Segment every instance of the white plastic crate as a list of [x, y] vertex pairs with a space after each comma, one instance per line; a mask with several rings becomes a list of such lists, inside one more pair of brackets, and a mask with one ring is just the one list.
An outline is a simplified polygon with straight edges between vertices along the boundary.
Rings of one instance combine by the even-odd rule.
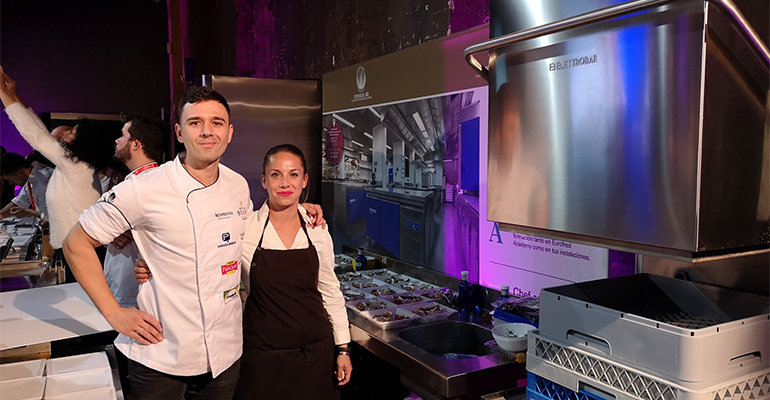
[[78, 371], [82, 371], [94, 369], [110, 368], [109, 360], [105, 352], [97, 352], [65, 357], [55, 358], [47, 360], [46, 372], [49, 376], [54, 375]]
[[0, 381], [4, 381], [43, 376], [45, 367], [45, 359], [37, 359], [28, 361], [18, 362], [0, 365]]
[[50, 396], [46, 396], [44, 400], [116, 400], [116, 393], [114, 388], [110, 387], [106, 387], [104, 388], [94, 389], [69, 393], [67, 394]]
[[714, 378], [710, 381], [694, 384], [680, 381], [676, 382], [660, 378], [649, 371], [644, 371], [597, 354], [542, 336], [539, 331], [531, 331], [528, 339], [527, 370], [576, 392], [588, 392], [599, 398], [621, 400], [755, 400], [770, 398], [770, 368], [729, 379]]
[[29, 377], [31, 378], [26, 378], [4, 381], [0, 382], [0, 398], [3, 400], [22, 400], [41, 399], [44, 392], [46, 377]]
[[704, 382], [727, 376], [737, 376], [770, 368], [770, 300], [766, 297], [649, 274], [638, 275], [594, 281], [543, 289], [540, 298], [540, 332], [569, 344], [591, 349], [603, 355], [641, 368], [645, 367], [655, 371], [663, 378], [689, 382]]
[[112, 376], [112, 370], [108, 368], [93, 369], [82, 371], [58, 374], [47, 377], [45, 389], [45, 398], [103, 388], [114, 388]]

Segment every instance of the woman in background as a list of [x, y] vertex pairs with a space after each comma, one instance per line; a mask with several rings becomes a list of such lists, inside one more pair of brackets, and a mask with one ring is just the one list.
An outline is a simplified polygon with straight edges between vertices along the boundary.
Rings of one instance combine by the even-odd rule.
[[76, 282], [66, 264], [61, 249], [64, 238], [77, 221], [81, 213], [96, 202], [101, 195], [101, 186], [94, 173], [108, 165], [114, 153], [114, 142], [120, 135], [119, 131], [111, 132], [98, 122], [85, 118], [79, 119], [76, 127], [56, 129], [67, 139], [60, 141], [53, 136], [35, 113], [23, 103], [16, 91], [16, 82], [7, 75], [0, 66], [0, 98], [10, 119], [27, 142], [56, 166], [47, 186], [46, 197], [49, 212], [50, 234], [51, 245], [54, 249], [54, 265], [65, 265], [66, 282]]

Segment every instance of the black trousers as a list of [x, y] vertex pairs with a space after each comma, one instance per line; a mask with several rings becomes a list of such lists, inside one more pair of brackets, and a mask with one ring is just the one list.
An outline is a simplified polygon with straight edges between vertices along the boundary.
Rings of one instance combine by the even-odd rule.
[[148, 367], [129, 359], [128, 364], [128, 379], [131, 384], [130, 400], [231, 400], [233, 396], [238, 380], [240, 368], [240, 359], [214, 379], [210, 373], [194, 376], [178, 376], [166, 374]]

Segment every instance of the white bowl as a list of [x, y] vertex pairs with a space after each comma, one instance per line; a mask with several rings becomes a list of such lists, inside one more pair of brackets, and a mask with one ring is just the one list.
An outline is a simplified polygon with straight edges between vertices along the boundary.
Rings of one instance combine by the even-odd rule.
[[[507, 323], [496, 326], [492, 329], [492, 334], [499, 347], [508, 352], [520, 352], [526, 350], [527, 346], [527, 333], [531, 330], [537, 329], [533, 325], [522, 323]], [[511, 337], [515, 335], [517, 337]]]

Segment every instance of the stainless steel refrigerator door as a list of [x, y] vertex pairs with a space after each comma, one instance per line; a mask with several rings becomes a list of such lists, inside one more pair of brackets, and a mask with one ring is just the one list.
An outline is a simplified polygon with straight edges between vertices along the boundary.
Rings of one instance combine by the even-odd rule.
[[231, 110], [231, 121], [234, 127], [233, 138], [221, 160], [223, 164], [231, 168], [245, 177], [249, 184], [254, 205], [258, 209], [267, 198], [267, 192], [262, 188], [261, 179], [263, 157], [272, 146], [286, 143], [293, 144], [302, 150], [306, 159], [309, 177], [307, 201], [320, 204], [321, 198], [321, 118], [322, 114], [320, 81], [309, 80], [301, 81], [215, 76], [204, 76], [204, 85], [212, 88], [222, 94], [227, 100]]

